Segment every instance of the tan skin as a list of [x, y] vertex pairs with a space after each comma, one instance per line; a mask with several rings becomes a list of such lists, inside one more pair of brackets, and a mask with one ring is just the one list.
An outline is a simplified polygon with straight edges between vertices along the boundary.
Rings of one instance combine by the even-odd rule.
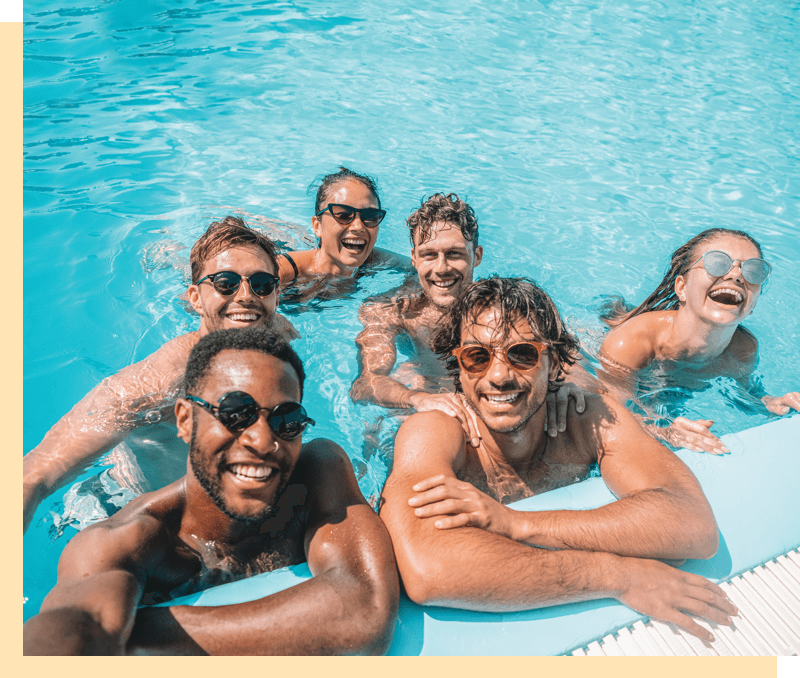
[[[693, 254], [695, 261], [708, 251], [717, 250], [727, 253], [734, 261], [733, 267], [723, 276], [716, 278], [707, 273], [700, 262], [695, 264], [686, 275], [677, 276], [674, 290], [681, 304], [677, 310], [648, 312], [634, 317], [611, 330], [602, 345], [600, 356], [605, 363], [607, 372], [601, 376], [615, 398], [624, 403], [636, 391], [638, 382], [636, 372], [654, 363], [666, 364], [675, 375], [690, 386], [716, 376], [725, 375], [737, 380], [746, 388], [757, 361], [758, 341], [740, 324], [753, 312], [762, 288], [745, 280], [741, 270], [742, 261], [760, 256], [757, 248], [750, 242], [737, 236], [723, 235], [702, 243]], [[690, 420], [680, 417], [667, 430], [653, 431], [674, 445], [715, 454], [730, 452], [710, 431], [713, 420]], [[762, 401], [768, 410], [776, 414], [787, 414], [791, 409], [800, 410], [800, 393], [791, 392], [779, 397], [763, 396]]]
[[[363, 266], [406, 264], [401, 257], [387, 250], [375, 247], [380, 227], [366, 227], [359, 212], [349, 226], [339, 224], [329, 211], [312, 218], [312, 227], [315, 234], [320, 240], [320, 246], [316, 249], [289, 253], [298, 268], [297, 278], [324, 276], [350, 279]], [[356, 179], [347, 179], [336, 183], [330, 188], [321, 209], [330, 204], [343, 204], [359, 209], [380, 207], [378, 199], [366, 185]], [[281, 284], [285, 285], [296, 279], [294, 269], [286, 258], [281, 256], [278, 260]]]
[[[355, 338], [359, 351], [360, 372], [349, 393], [354, 402], [371, 402], [384, 406], [424, 412], [438, 410], [459, 421], [473, 444], [478, 445], [480, 435], [475, 416], [460, 395], [445, 391], [451, 381], [431, 349], [431, 334], [458, 296], [472, 283], [474, 270], [483, 260], [483, 248], [465, 239], [459, 225], [437, 221], [431, 228], [432, 237], [421, 243], [417, 234], [411, 256], [418, 278], [418, 285], [403, 286], [391, 300], [366, 303], [360, 308], [359, 317], [365, 329]], [[569, 383], [548, 401], [548, 431], [553, 437], [566, 426], [567, 401], [571, 394], [580, 410], [584, 408], [583, 391]], [[397, 356], [397, 340], [404, 333], [415, 346], [415, 358], [420, 364], [420, 369], [408, 379], [411, 385], [407, 386], [397, 380], [405, 375], [400, 371], [392, 376]]]
[[[186, 363], [192, 348], [202, 336], [215, 329], [272, 325], [290, 339], [299, 336], [289, 321], [276, 312], [278, 290], [266, 297], [255, 296], [247, 283], [242, 284], [233, 296], [221, 296], [210, 283], [205, 282], [200, 285], [191, 285], [187, 293], [188, 300], [200, 317], [200, 329], [169, 341], [148, 357], [103, 380], [50, 429], [40, 444], [23, 457], [23, 531], [26, 531], [39, 503], [49, 495], [81, 474], [89, 464], [120, 443], [135, 429], [144, 424], [144, 412], [157, 411], [169, 419], [175, 401], [181, 390]], [[217, 271], [231, 270], [247, 276], [260, 270], [276, 275], [275, 266], [263, 250], [253, 247], [237, 247], [219, 253], [204, 263], [199, 279]]]
[[[185, 477], [165, 488], [137, 498], [110, 519], [80, 532], [67, 546], [60, 561], [58, 583], [44, 601], [41, 612], [24, 625], [24, 654], [348, 654], [385, 652], [390, 643], [398, 602], [398, 582], [390, 540], [381, 521], [363, 500], [345, 452], [331, 441], [319, 440], [303, 445], [301, 437], [287, 442], [275, 436], [263, 413], [251, 427], [237, 433], [228, 430], [211, 414], [181, 398], [175, 405], [179, 436], [189, 443], [194, 425], [201, 466], [217, 480], [226, 509], [252, 521], [246, 522], [224, 514], [199, 482], [190, 462]], [[285, 401], [300, 401], [300, 385], [293, 368], [275, 357], [255, 351], [227, 351], [213, 358], [208, 378], [200, 385], [198, 395], [211, 402], [233, 389], [249, 392], [260, 406], [271, 408]], [[138, 604], [271, 570], [308, 560], [313, 579], [256, 601], [218, 607], [137, 608]], [[280, 492], [280, 467], [285, 469], [289, 484]], [[276, 507], [273, 515], [259, 519], [265, 508]]]
[[[519, 373], [495, 355], [488, 371], [478, 378], [461, 371], [464, 394], [479, 415], [483, 450], [470, 446], [457, 423], [437, 412], [417, 413], [404, 422], [396, 438], [394, 466], [384, 490], [381, 514], [393, 539], [399, 570], [408, 595], [417, 603], [489, 611], [515, 611], [583, 600], [611, 597], [646, 615], [671, 622], [704, 640], [713, 636], [692, 618], [701, 617], [726, 625], [737, 612], [720, 588], [701, 577], [672, 568], [656, 559], [708, 558], [716, 552], [718, 536], [713, 514], [695, 478], [680, 460], [641, 429], [629, 413], [611, 398], [587, 396], [585, 413], [570, 410], [566, 432], [554, 439], [543, 433], [544, 399], [548, 383], [560, 370], [554, 352], [546, 351], [533, 372]], [[516, 511], [501, 504], [489, 485], [482, 458], [488, 455], [517, 476], [531, 494], [575, 482], [596, 461], [604, 479], [618, 500], [591, 511]], [[524, 319], [519, 319], [508, 337], [500, 334], [494, 308], [465, 323], [462, 344], [476, 342], [497, 350], [534, 335]]]

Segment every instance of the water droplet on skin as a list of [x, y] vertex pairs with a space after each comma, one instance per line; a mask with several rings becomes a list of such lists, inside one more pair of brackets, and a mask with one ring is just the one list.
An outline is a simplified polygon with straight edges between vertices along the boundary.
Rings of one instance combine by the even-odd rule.
[[161, 413], [156, 410], [151, 410], [146, 413], [145, 418], [146, 423], [155, 423], [161, 420]]

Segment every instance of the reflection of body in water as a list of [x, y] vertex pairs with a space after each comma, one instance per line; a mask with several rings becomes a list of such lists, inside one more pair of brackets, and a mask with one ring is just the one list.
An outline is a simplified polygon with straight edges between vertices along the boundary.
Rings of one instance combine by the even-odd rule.
[[[707, 388], [709, 380], [726, 376], [741, 388], [735, 403], [738, 407], [756, 407], [757, 403], [776, 414], [786, 414], [792, 408], [800, 410], [800, 393], [789, 393], [778, 398], [767, 395], [754, 373], [758, 357], [758, 341], [741, 323], [753, 310], [770, 271], [770, 265], [763, 260], [760, 245], [745, 232], [711, 228], [696, 236], [673, 252], [670, 267], [658, 288], [636, 309], [628, 309], [620, 298], [611, 301], [600, 317], [612, 327], [598, 354], [605, 369], [600, 375], [614, 396], [623, 402], [632, 395], [645, 403], [674, 388], [690, 392]], [[652, 434], [674, 445], [718, 454], [730, 451], [709, 431], [714, 421], [704, 419], [692, 420], [679, 416], [666, 426], [659, 424], [649, 426]]]
[[281, 286], [290, 286], [290, 300], [296, 303], [319, 297], [325, 299], [352, 294], [355, 288], [351, 280], [371, 271], [391, 269], [410, 271], [411, 267], [407, 258], [375, 246], [379, 231], [379, 226], [386, 213], [382, 208], [375, 179], [342, 167], [339, 171], [323, 177], [317, 189], [312, 227], [319, 244], [315, 249], [287, 252], [279, 257]]
[[223, 221], [213, 223], [191, 250], [192, 283], [187, 294], [189, 302], [200, 317], [200, 328], [171, 340], [145, 359], [105, 379], [53, 426], [39, 445], [23, 457], [23, 527], [25, 531], [39, 503], [53, 491], [81, 474], [99, 457], [119, 444], [137, 427], [165, 419], [180, 392], [187, 359], [192, 348], [203, 335], [219, 329], [269, 325], [289, 338], [298, 335], [287, 319], [275, 314], [278, 294], [276, 252], [272, 242], [234, 217], [226, 217]]

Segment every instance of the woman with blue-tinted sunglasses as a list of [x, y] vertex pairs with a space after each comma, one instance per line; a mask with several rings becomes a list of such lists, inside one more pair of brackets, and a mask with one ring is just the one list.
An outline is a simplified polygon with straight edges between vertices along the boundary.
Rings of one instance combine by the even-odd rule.
[[[760, 245], [746, 232], [717, 228], [703, 231], [673, 252], [669, 269], [657, 289], [637, 308], [630, 311], [618, 297], [607, 305], [600, 317], [613, 328], [604, 340], [599, 356], [606, 370], [600, 378], [622, 402], [635, 394], [639, 387], [640, 371], [652, 366], [673, 385], [685, 388], [705, 388], [705, 380], [718, 376], [731, 376], [752, 395], [757, 395], [766, 408], [776, 414], [787, 414], [791, 409], [800, 410], [800, 394], [792, 392], [780, 397], [768, 396], [753, 374], [757, 358], [758, 343], [754, 335], [741, 325], [754, 308], [772, 267], [764, 260]], [[678, 417], [668, 428], [648, 427], [660, 438], [676, 446], [718, 454], [730, 451], [709, 430], [714, 421]]]

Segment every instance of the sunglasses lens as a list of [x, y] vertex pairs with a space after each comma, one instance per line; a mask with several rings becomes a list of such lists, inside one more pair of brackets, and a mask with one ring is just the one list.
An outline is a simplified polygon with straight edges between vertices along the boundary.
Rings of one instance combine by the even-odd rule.
[[224, 271], [214, 275], [213, 280], [213, 284], [217, 292], [223, 296], [227, 296], [235, 293], [238, 289], [241, 282], [241, 276], [235, 272], [229, 271]]
[[491, 353], [485, 348], [481, 346], [466, 347], [459, 355], [458, 359], [463, 369], [467, 372], [473, 374], [481, 374], [487, 370], [491, 361]]
[[264, 272], [258, 272], [249, 277], [249, 283], [252, 290], [257, 296], [264, 297], [269, 295], [276, 289], [276, 278], [268, 273]]
[[269, 415], [267, 419], [269, 425], [278, 437], [285, 440], [291, 440], [301, 435], [309, 423], [314, 423], [309, 419], [305, 410], [299, 403], [293, 402], [288, 402], [280, 405], [273, 410]]
[[726, 253], [717, 251], [712, 251], [705, 254], [703, 258], [703, 267], [711, 276], [718, 277], [725, 275], [732, 268], [733, 260]]
[[535, 368], [539, 361], [540, 353], [536, 346], [529, 343], [518, 343], [509, 347], [507, 353], [507, 358], [512, 367], [525, 371]]
[[369, 227], [377, 227], [385, 216], [385, 211], [375, 208], [367, 208], [362, 210], [361, 211], [361, 217], [364, 224]]
[[344, 225], [350, 224], [354, 220], [356, 212], [352, 209], [345, 206], [334, 205], [330, 207], [330, 212], [338, 223]]
[[742, 273], [746, 281], [752, 284], [757, 285], [763, 284], [769, 275], [770, 271], [770, 265], [764, 259], [754, 258], [744, 262], [742, 266]]
[[220, 399], [218, 409], [218, 420], [227, 428], [233, 430], [242, 430], [247, 428], [253, 424], [257, 419], [259, 410], [257, 405], [253, 399], [249, 394], [242, 392], [232, 392], [225, 395]]

